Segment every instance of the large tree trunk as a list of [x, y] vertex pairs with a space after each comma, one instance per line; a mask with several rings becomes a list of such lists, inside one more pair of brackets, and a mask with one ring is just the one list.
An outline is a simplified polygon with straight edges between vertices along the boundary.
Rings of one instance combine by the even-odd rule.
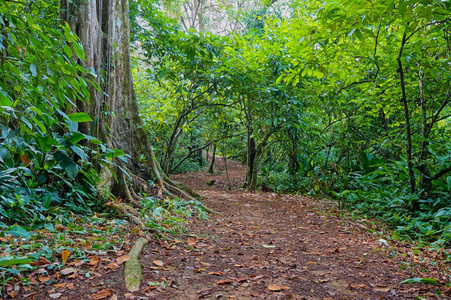
[[[90, 86], [91, 97], [89, 102], [77, 103], [79, 109], [91, 115], [93, 122], [83, 124], [82, 131], [99, 138], [110, 148], [123, 150], [128, 156], [128, 163], [123, 166], [129, 173], [144, 180], [140, 180], [141, 183], [151, 179], [162, 189], [166, 188], [174, 193], [180, 194], [179, 188], [164, 180], [159, 168], [138, 113], [138, 107], [133, 87], [130, 59], [130, 50], [129, 0], [61, 0], [61, 16], [79, 37], [85, 51], [86, 60], [80, 63], [86, 68], [93, 68], [97, 76], [95, 80], [101, 89]], [[102, 168], [100, 172], [102, 185], [112, 191], [118, 196], [130, 195], [125, 180], [116, 182], [112, 172], [106, 168]], [[120, 180], [126, 176], [118, 176]]]

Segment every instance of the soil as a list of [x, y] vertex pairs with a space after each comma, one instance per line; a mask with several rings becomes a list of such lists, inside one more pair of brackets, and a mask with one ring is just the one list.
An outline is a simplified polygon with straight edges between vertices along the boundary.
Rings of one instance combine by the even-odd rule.
[[[176, 237], [170, 241], [153, 240], [146, 246], [140, 257], [144, 278], [139, 292], [126, 293], [123, 277], [123, 264], [113, 269], [106, 269], [107, 261], [97, 268], [92, 277], [76, 281], [72, 288], [41, 285], [28, 291], [36, 299], [51, 299], [50, 295], [61, 294], [57, 299], [320, 299], [416, 299], [419, 295], [426, 299], [438, 299], [436, 294], [446, 298], [449, 292], [444, 285], [445, 279], [439, 269], [430, 265], [427, 259], [421, 259], [408, 245], [391, 241], [376, 233], [378, 224], [367, 220], [352, 220], [331, 201], [304, 196], [257, 192], [251, 193], [241, 189], [245, 174], [245, 167], [235, 162], [227, 162], [232, 190], [228, 190], [228, 184], [222, 158], [217, 158], [215, 175], [203, 172], [179, 174], [173, 177], [194, 189], [202, 195], [204, 204], [223, 215], [210, 215], [208, 220], [192, 219], [188, 225], [188, 233]], [[399, 284], [411, 277], [434, 277], [440, 285], [434, 286], [423, 284]], [[15, 299], [31, 299], [24, 293]]]

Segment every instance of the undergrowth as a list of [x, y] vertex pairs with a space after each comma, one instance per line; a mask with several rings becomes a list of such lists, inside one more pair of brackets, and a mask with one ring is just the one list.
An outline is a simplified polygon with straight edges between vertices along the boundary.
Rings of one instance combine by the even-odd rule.
[[[25, 275], [39, 268], [43, 269], [45, 273], [57, 271], [65, 267], [66, 261], [62, 256], [64, 251], [68, 252], [71, 261], [78, 260], [88, 263], [92, 255], [99, 255], [123, 250], [124, 244], [133, 240], [133, 236], [140, 234], [142, 229], [122, 219], [116, 219], [109, 213], [92, 213], [91, 217], [87, 218], [67, 212], [48, 222], [41, 225], [39, 229], [17, 225], [9, 226], [0, 221], [0, 250], [2, 254], [0, 258], [0, 298], [6, 296], [4, 288], [6, 284], [18, 276], [24, 285], [32, 284]], [[178, 198], [172, 199], [159, 199], [151, 197], [142, 197], [140, 216], [145, 222], [147, 226], [157, 229], [162, 232], [173, 235], [185, 232], [187, 219], [195, 217], [206, 220], [207, 214], [199, 201], [187, 201]], [[45, 282], [49, 284], [53, 282]]]

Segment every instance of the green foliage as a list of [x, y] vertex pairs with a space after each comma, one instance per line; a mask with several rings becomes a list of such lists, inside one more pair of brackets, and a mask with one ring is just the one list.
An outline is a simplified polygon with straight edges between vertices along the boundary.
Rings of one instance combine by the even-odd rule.
[[78, 123], [92, 121], [88, 114], [76, 111], [75, 103], [89, 99], [88, 84], [95, 84], [88, 79], [94, 75], [82, 67], [77, 63], [84, 60], [84, 52], [82, 46], [67, 24], [60, 23], [58, 1], [35, 1], [26, 3], [12, 2], [4, 2], [0, 3], [0, 137], [0, 219], [10, 223], [17, 222], [40, 227], [55, 215], [67, 211], [87, 213], [94, 206], [99, 204], [100, 196], [96, 186], [99, 177], [92, 161], [97, 161], [104, 165], [110, 163], [106, 158], [112, 151], [107, 149], [98, 139], [78, 132]]
[[[142, 116], [147, 129], [151, 133], [163, 166], [169, 156], [176, 157], [170, 164], [169, 170], [189, 147], [214, 141], [229, 156], [253, 158], [253, 166], [259, 170], [259, 186], [280, 192], [295, 192], [336, 197], [342, 206], [383, 219], [397, 229], [396, 234], [431, 241], [438, 238], [449, 239], [449, 198], [451, 194], [450, 134], [451, 72], [449, 65], [451, 49], [450, 3], [437, 1], [410, 2], [394, 1], [372, 3], [351, 0], [342, 2], [326, 1], [293, 1], [280, 11], [265, 2], [247, 16], [245, 32], [221, 36], [192, 32], [180, 32], [172, 19], [162, 26], [156, 25], [147, 33], [141, 30], [147, 65], [138, 62], [135, 71]], [[180, 171], [193, 169], [180, 166]]]

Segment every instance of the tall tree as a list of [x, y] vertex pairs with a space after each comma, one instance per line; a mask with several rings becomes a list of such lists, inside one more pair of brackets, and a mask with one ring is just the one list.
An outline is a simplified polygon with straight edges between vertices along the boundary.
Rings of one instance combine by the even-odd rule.
[[[136, 98], [133, 87], [130, 59], [130, 37], [129, 0], [114, 0], [92, 1], [78, 0], [74, 1], [66, 0], [61, 0], [61, 18], [69, 23], [71, 28], [78, 36], [85, 49], [86, 60], [78, 62], [88, 68], [93, 68], [99, 76], [95, 79], [100, 88], [90, 87], [90, 101], [78, 101], [78, 108], [91, 116], [94, 121], [85, 124], [82, 130], [101, 139], [109, 147], [122, 150], [129, 156], [126, 163], [121, 162], [122, 169], [127, 172], [118, 172], [120, 180], [115, 180], [114, 174], [118, 171], [107, 168], [100, 169], [101, 187], [121, 197], [129, 199], [140, 190], [146, 190], [148, 186], [147, 181], [152, 180], [159, 186], [160, 191], [165, 190], [174, 195], [190, 198], [189, 194], [180, 188], [179, 184], [172, 181], [159, 171], [159, 167], [139, 116]], [[125, 174], [129, 175], [134, 180], [128, 180]]]

